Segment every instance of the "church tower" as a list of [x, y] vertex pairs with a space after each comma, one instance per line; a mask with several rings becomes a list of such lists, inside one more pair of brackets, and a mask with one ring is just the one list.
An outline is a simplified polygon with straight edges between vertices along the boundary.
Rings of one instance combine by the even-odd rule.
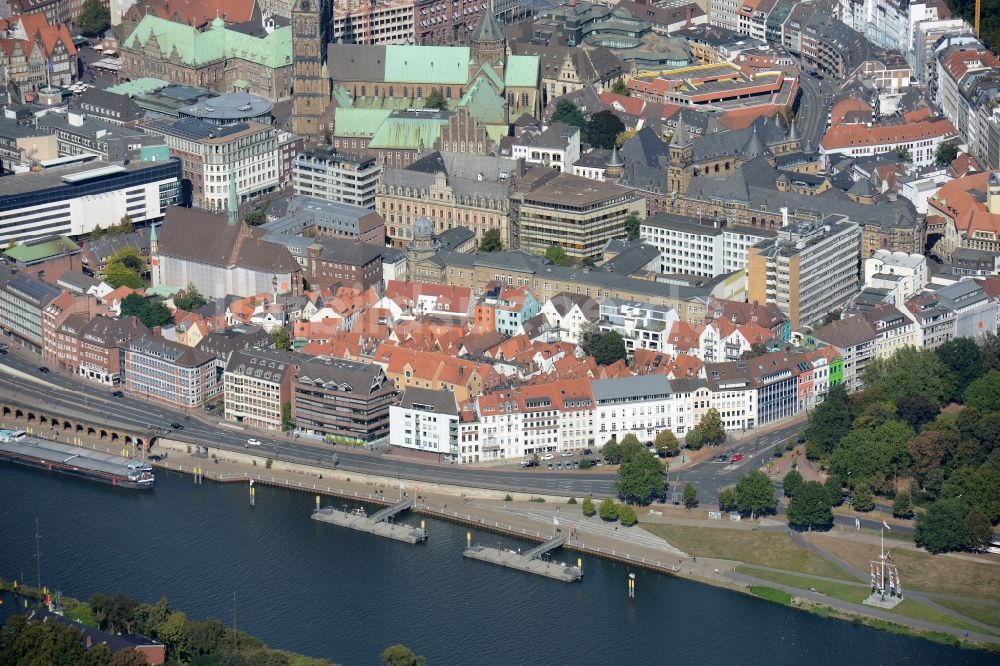
[[491, 2], [488, 7], [483, 11], [479, 21], [473, 30], [470, 39], [471, 56], [474, 63], [479, 66], [490, 64], [498, 73], [503, 74], [506, 52], [506, 39], [502, 28], [494, 15]]
[[329, 100], [329, 82], [324, 74], [326, 39], [324, 0], [295, 0], [292, 9], [293, 49], [293, 81], [294, 89], [292, 113], [292, 129], [294, 133], [314, 141], [322, 141], [324, 133], [321, 129]]
[[685, 193], [693, 175], [693, 141], [683, 121], [682, 111], [669, 145], [669, 159], [666, 176], [666, 193], [672, 202]]

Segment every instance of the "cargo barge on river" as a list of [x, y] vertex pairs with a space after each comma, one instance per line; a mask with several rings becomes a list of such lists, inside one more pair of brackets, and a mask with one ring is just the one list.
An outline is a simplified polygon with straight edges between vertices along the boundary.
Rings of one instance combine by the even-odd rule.
[[141, 461], [30, 436], [20, 430], [0, 430], [0, 460], [103, 482], [118, 487], [141, 490], [152, 489], [155, 479], [152, 467]]

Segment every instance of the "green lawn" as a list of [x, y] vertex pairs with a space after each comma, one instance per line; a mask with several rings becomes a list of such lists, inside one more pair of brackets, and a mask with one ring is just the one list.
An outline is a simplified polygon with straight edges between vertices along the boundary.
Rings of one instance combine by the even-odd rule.
[[[852, 603], [861, 603], [870, 595], [867, 587], [836, 583], [817, 579], [811, 577], [780, 573], [748, 567], [738, 567], [737, 572], [773, 582], [807, 590], [812, 589], [833, 598]], [[903, 617], [921, 620], [944, 626], [953, 627], [974, 632], [984, 633], [982, 629], [952, 617], [932, 608], [910, 599], [905, 599], [891, 611]]]
[[966, 616], [979, 622], [1000, 628], [1000, 607], [978, 604], [971, 601], [963, 601], [943, 599], [933, 599], [936, 603], [956, 611]]
[[807, 576], [781, 573], [749, 567], [737, 567], [737, 572], [758, 578], [806, 590], [812, 589], [833, 598], [852, 603], [860, 603], [870, 595], [867, 587], [851, 585], [846, 583], [839, 583], [821, 580]]
[[783, 532], [651, 524], [640, 522], [640, 526], [690, 555], [723, 559], [772, 567], [815, 575], [836, 578], [850, 578], [847, 574], [815, 553], [798, 545]]

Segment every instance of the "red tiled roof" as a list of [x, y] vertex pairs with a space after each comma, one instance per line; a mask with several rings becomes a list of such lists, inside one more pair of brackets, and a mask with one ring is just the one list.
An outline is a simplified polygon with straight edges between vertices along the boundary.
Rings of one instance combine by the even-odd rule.
[[870, 127], [861, 124], [831, 126], [821, 141], [821, 146], [826, 150], [905, 143], [923, 139], [955, 136], [955, 129], [951, 122], [945, 119], [935, 119], [896, 125], [874, 125]]

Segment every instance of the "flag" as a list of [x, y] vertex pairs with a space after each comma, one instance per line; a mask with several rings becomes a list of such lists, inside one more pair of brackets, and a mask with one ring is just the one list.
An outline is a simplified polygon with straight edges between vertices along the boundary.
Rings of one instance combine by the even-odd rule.
[[871, 586], [873, 589], [877, 587], [877, 581], [876, 568], [873, 562], [870, 567], [871, 581]]
[[559, 524], [559, 522], [558, 517], [554, 516], [553, 517], [553, 522], [554, 526], [558, 526]]
[[889, 525], [887, 524], [885, 520], [883, 520], [883, 525], [885, 529], [891, 531], [891, 529]]
[[855, 520], [855, 525], [857, 530], [860, 530], [861, 525], [860, 524], [860, 518], [856, 517]]

